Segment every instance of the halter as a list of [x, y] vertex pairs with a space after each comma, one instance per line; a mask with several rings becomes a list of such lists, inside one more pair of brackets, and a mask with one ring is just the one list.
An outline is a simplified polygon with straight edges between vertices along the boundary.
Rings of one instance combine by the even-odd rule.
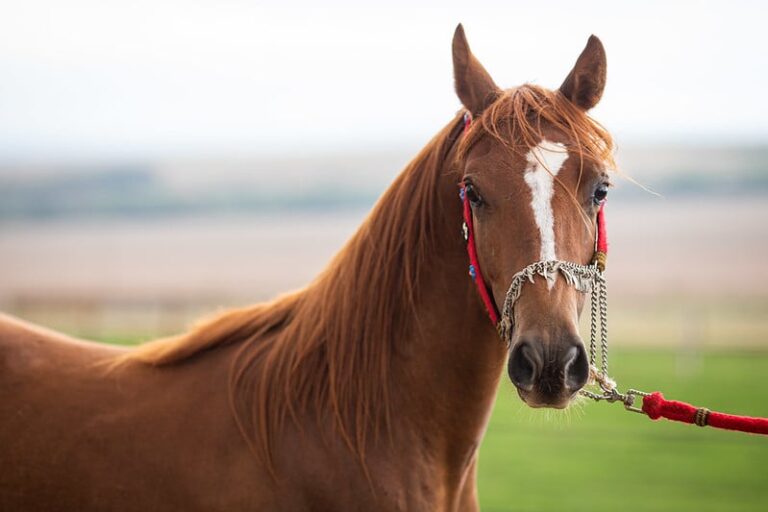
[[[595, 242], [595, 251], [591, 263], [587, 265], [558, 260], [538, 261], [528, 265], [513, 276], [500, 312], [481, 270], [477, 253], [473, 224], [473, 213], [463, 182], [460, 186], [459, 196], [462, 202], [463, 218], [462, 230], [469, 258], [469, 274], [475, 284], [490, 320], [494, 324], [501, 338], [510, 346], [515, 323], [515, 305], [522, 292], [523, 285], [527, 282], [533, 283], [536, 276], [540, 276], [552, 284], [560, 273], [567, 284], [582, 293], [590, 293], [591, 311], [590, 336], [590, 372], [593, 382], [596, 381], [605, 393], [615, 389], [615, 383], [608, 377], [607, 298], [606, 284], [604, 276], [608, 246], [605, 219], [604, 205], [600, 206], [597, 216], [597, 234]], [[472, 121], [472, 115], [467, 111], [464, 115], [464, 136], [469, 129]], [[600, 344], [600, 370], [596, 365], [598, 340]], [[587, 391], [582, 392], [589, 397], [602, 396]]]

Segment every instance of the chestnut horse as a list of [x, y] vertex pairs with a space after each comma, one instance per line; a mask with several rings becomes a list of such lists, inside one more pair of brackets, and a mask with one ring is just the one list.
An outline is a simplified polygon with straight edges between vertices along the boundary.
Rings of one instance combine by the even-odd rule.
[[[120, 511], [477, 510], [477, 453], [505, 364], [523, 400], [531, 406], [565, 407], [588, 379], [587, 355], [576, 328], [584, 296], [559, 279], [527, 282], [515, 308], [515, 327], [509, 344], [501, 341], [467, 272], [468, 256], [461, 230], [462, 208], [457, 185], [462, 185], [471, 207], [477, 253], [493, 303], [500, 307], [513, 275], [534, 260], [560, 259], [587, 265], [594, 251], [594, 221], [605, 194], [612, 153], [611, 137], [585, 113], [601, 99], [607, 67], [603, 47], [593, 35], [558, 91], [527, 84], [507, 90], [500, 89], [471, 52], [460, 25], [453, 39], [454, 85], [464, 108], [428, 143], [382, 196], [364, 223], [328, 266], [307, 288], [262, 304], [226, 312], [177, 337], [155, 341], [131, 350], [80, 341], [6, 317], [0, 319], [0, 511]], [[471, 113], [473, 122], [465, 128], [463, 113]]]

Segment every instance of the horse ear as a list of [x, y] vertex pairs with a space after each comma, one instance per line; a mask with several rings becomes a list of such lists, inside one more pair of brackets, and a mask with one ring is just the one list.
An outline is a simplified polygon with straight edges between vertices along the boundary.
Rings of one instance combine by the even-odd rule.
[[474, 115], [478, 115], [496, 99], [500, 90], [488, 73], [471, 52], [464, 31], [463, 27], [460, 23], [455, 30], [452, 46], [455, 86], [457, 94], [463, 105]]
[[574, 104], [586, 111], [592, 108], [599, 102], [604, 90], [606, 79], [607, 62], [604, 48], [600, 40], [596, 36], [591, 35], [586, 46], [577, 60], [573, 68], [560, 87], [560, 92]]

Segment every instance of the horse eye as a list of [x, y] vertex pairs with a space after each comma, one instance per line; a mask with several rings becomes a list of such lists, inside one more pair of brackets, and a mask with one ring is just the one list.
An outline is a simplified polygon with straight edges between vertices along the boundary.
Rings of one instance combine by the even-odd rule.
[[478, 207], [483, 204], [483, 200], [472, 183], [465, 183], [464, 189], [467, 198], [473, 206]]
[[598, 205], [602, 204], [605, 200], [608, 194], [608, 185], [602, 182], [597, 188], [594, 193], [594, 197], [593, 199], [595, 204]]

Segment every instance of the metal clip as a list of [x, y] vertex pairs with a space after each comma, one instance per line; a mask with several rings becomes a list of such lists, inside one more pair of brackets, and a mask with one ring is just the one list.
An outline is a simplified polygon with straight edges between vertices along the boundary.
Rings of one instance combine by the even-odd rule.
[[633, 405], [637, 396], [644, 397], [649, 395], [649, 393], [636, 390], [632, 389], [628, 389], [624, 395], [624, 399], [623, 402], [625, 407], [628, 411], [637, 412], [635, 413], [647, 414], [640, 408]]
[[608, 389], [603, 387], [602, 390], [604, 393], [600, 394], [585, 390], [581, 390], [581, 394], [596, 401], [605, 401], [609, 403], [620, 402], [623, 404], [626, 410], [642, 414], [646, 414], [642, 409], [634, 405], [637, 397], [640, 396], [648, 396], [648, 393], [632, 389], [628, 389], [625, 394], [620, 392], [615, 388]]

